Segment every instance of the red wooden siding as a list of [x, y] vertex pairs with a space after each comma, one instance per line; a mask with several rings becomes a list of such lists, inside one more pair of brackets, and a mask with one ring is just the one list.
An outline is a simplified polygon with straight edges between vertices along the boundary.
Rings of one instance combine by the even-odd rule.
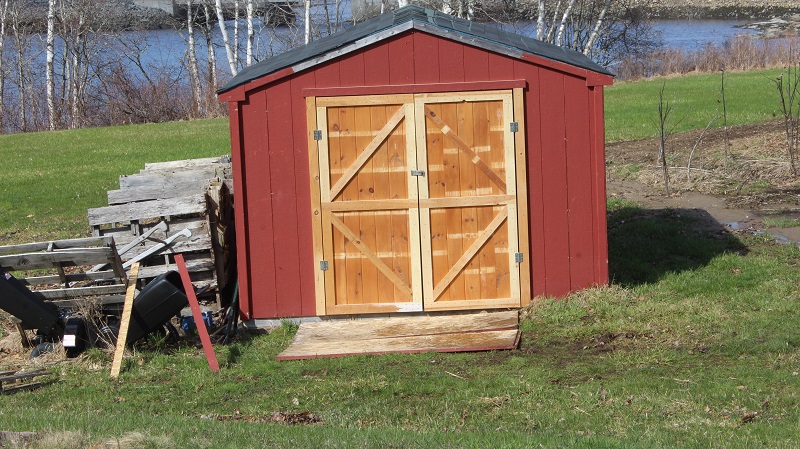
[[534, 295], [561, 296], [576, 289], [607, 282], [607, 266], [602, 87], [587, 87], [587, 79], [556, 70], [552, 64], [537, 64], [535, 58], [516, 59], [420, 32], [409, 31], [304, 71], [280, 78], [254, 89], [244, 85], [244, 102], [230, 102], [232, 151], [237, 197], [236, 218], [241, 306], [246, 319], [316, 315], [324, 312], [315, 310], [314, 275], [319, 263], [313, 258], [306, 118], [304, 93], [307, 89], [466, 82], [527, 80], [525, 95], [529, 223], [532, 290]]

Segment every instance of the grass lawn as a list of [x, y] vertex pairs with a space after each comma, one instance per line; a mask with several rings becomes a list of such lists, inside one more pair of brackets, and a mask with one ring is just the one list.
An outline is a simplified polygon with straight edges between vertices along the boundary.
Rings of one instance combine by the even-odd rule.
[[[276, 448], [317, 447], [403, 448], [568, 447], [659, 447], [794, 448], [800, 444], [800, 312], [799, 308], [800, 250], [794, 245], [779, 245], [764, 237], [738, 237], [697, 232], [691, 219], [669, 210], [642, 210], [629, 203], [615, 201], [611, 206], [609, 235], [613, 286], [574, 294], [569, 301], [544, 301], [524, 312], [522, 344], [520, 350], [465, 354], [384, 355], [278, 362], [273, 357], [287, 345], [296, 329], [289, 323], [269, 334], [247, 334], [231, 345], [215, 348], [223, 368], [219, 374], [209, 373], [201, 351], [189, 344], [141, 347], [125, 363], [120, 381], [109, 380], [110, 355], [94, 349], [78, 363], [53, 365], [58, 381], [39, 390], [0, 397], [0, 430], [49, 432], [39, 447], [79, 448], [116, 438], [136, 443], [121, 447]], [[322, 422], [296, 426], [269, 422], [273, 412], [316, 414]]]
[[[719, 73], [676, 77], [663, 77], [632, 82], [620, 82], [605, 89], [606, 137], [608, 141], [630, 140], [658, 136], [657, 124], [659, 91], [664, 86], [665, 102], [674, 106], [673, 115], [674, 133], [705, 128], [714, 117], [719, 115], [713, 126], [722, 127], [721, 77]], [[760, 71], [725, 73], [725, 92], [728, 126], [769, 120], [781, 116], [778, 92], [773, 81], [780, 75], [781, 70], [764, 70]]]

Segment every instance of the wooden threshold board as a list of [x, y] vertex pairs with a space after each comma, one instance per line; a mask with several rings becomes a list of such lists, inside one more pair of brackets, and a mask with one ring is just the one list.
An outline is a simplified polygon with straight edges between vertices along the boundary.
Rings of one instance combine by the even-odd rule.
[[519, 344], [518, 311], [485, 312], [470, 314], [382, 318], [369, 319], [326, 321], [301, 324], [291, 345], [276, 357], [277, 361], [365, 354], [440, 352], [463, 352], [514, 349]]

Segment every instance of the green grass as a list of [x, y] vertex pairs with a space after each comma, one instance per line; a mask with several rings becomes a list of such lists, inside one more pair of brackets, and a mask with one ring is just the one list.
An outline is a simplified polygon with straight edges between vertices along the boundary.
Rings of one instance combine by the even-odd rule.
[[[626, 201], [615, 201], [611, 210], [610, 252], [613, 286], [576, 293], [567, 301], [545, 300], [523, 313], [523, 339], [519, 350], [481, 353], [360, 356], [277, 363], [274, 358], [289, 342], [297, 327], [288, 323], [269, 334], [246, 334], [229, 346], [215, 347], [223, 370], [218, 374], [210, 373], [201, 352], [188, 342], [156, 350], [141, 348], [125, 361], [120, 381], [108, 379], [110, 356], [94, 349], [80, 363], [56, 365], [57, 381], [39, 390], [1, 397], [0, 428], [5, 430], [62, 432], [82, 442], [61, 447], [82, 447], [135, 432], [147, 439], [137, 447], [289, 448], [306, 447], [426, 448], [543, 447], [659, 447], [794, 448], [800, 443], [800, 333], [800, 290], [800, 249], [759, 236], [741, 238], [696, 230], [695, 220], [671, 210], [646, 210]], [[311, 412], [321, 417], [322, 423], [294, 426], [264, 422], [274, 412]], [[645, 267], [633, 274], [623, 262]], [[629, 245], [630, 240], [649, 244]]]
[[[619, 82], [605, 89], [606, 133], [607, 140], [614, 141], [646, 138], [658, 135], [657, 119], [658, 115], [657, 108], [660, 89], [665, 82], [665, 102], [674, 103], [673, 121], [676, 132], [705, 128], [710, 120], [719, 113], [720, 117], [715, 123], [715, 127], [722, 126], [721, 74], [703, 74], [670, 78], [659, 78], [630, 82]], [[764, 70], [760, 71], [726, 73], [726, 106], [729, 125], [735, 125], [760, 122], [771, 119], [780, 114], [779, 98], [773, 80], [780, 74], [780, 70]]]
[[800, 219], [796, 218], [777, 217], [775, 218], [765, 218], [763, 221], [764, 225], [769, 228], [787, 228], [796, 227], [800, 226]]
[[230, 153], [230, 140], [227, 119], [210, 120], [86, 129], [81, 130], [0, 135], [0, 193], [0, 244], [57, 238], [78, 237], [88, 234], [87, 208], [107, 206], [106, 191], [119, 188], [119, 175], [136, 173], [144, 167], [144, 163], [223, 155]]

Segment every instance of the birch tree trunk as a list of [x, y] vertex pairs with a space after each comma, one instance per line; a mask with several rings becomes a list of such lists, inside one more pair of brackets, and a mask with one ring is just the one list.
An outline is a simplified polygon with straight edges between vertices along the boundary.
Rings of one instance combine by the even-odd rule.
[[311, 0], [304, 0], [304, 32], [305, 38], [304, 40], [306, 45], [310, 44], [311, 38], [311, 23], [310, 14]]
[[555, 32], [556, 28], [555, 24], [557, 19], [561, 3], [561, 0], [557, 1], [553, 14], [552, 24], [549, 29], [546, 37], [545, 41], [552, 43], [554, 42]]
[[561, 46], [565, 30], [567, 19], [568, 19], [575, 2], [575, 0], [570, 0], [565, 10], [561, 20], [556, 38], [555, 45]]
[[254, 28], [254, 9], [253, 0], [246, 0], [246, 10], [247, 32], [246, 60], [247, 67], [253, 63], [253, 48], [255, 31]]
[[202, 94], [200, 84], [198, 63], [196, 53], [196, 45], [194, 33], [194, 21], [192, 0], [187, 0], [187, 17], [188, 45], [187, 51], [190, 77], [195, 106], [197, 110], [198, 114], [202, 114], [202, 104], [201, 100]]
[[611, 0], [605, 0], [602, 9], [600, 13], [593, 29], [583, 51], [583, 54], [589, 56], [592, 54], [592, 48], [598, 36], [609, 7]]
[[398, 0], [398, 7], [403, 7], [408, 5], [408, 0]]
[[27, 97], [27, 86], [24, 67], [25, 62], [24, 51], [27, 43], [23, 41], [22, 31], [19, 29], [20, 23], [19, 11], [15, 11], [11, 26], [14, 37], [17, 56], [16, 67], [17, 85], [19, 100], [19, 129], [23, 132], [27, 132], [28, 108], [26, 99]]
[[5, 89], [5, 73], [3, 68], [4, 54], [4, 47], [6, 31], [6, 22], [9, 3], [9, 0], [3, 0], [3, 2], [0, 6], [0, 134], [2, 134], [4, 130], [4, 103], [3, 101]]
[[55, 103], [54, 54], [55, 32], [54, 34], [55, 22], [55, 16], [56, 0], [48, 0], [47, 26], [46, 49], [46, 98], [48, 113], [48, 126], [50, 130], [55, 130]]
[[224, 17], [221, 0], [215, 0], [215, 7], [219, 28], [221, 32], [223, 43], [225, 47], [227, 58], [232, 76], [236, 76], [238, 72], [236, 64], [235, 58], [224, 20]]
[[232, 43], [234, 58], [234, 62], [238, 71], [239, 63], [239, 52], [240, 48], [239, 39], [239, 20], [240, 16], [239, 5], [239, 0], [234, 0], [234, 22], [233, 43]]
[[538, 0], [538, 6], [537, 29], [537, 33], [536, 38], [539, 40], [543, 40], [544, 36], [545, 22], [545, 0]]

